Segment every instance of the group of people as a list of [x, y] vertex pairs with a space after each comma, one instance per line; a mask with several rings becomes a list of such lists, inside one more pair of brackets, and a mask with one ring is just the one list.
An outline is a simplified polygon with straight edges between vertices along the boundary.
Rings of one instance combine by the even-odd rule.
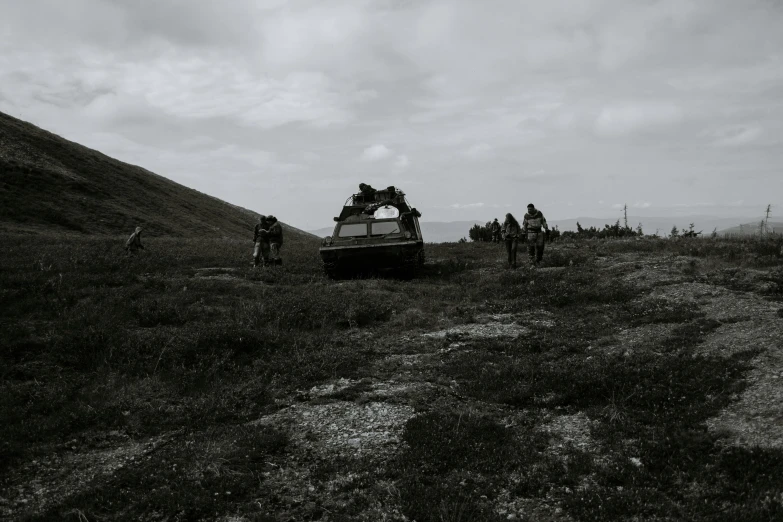
[[511, 213], [507, 213], [502, 226], [496, 218], [490, 226], [493, 242], [504, 241], [508, 256], [508, 267], [516, 269], [517, 265], [517, 251], [519, 239], [528, 243], [528, 253], [532, 264], [537, 266], [541, 262], [544, 250], [545, 240], [550, 234], [548, 225], [542, 212], [531, 203], [527, 207], [527, 212], [524, 216], [521, 226]]
[[[254, 228], [254, 239], [253, 266], [256, 267], [263, 261], [263, 266], [278, 265], [282, 265], [282, 259], [280, 255], [280, 250], [283, 244], [283, 230], [281, 225], [275, 216], [260, 215], [258, 222]], [[142, 227], [137, 227], [126, 242], [125, 249], [129, 254], [134, 254], [138, 249], [145, 249], [141, 242], [141, 237]]]
[[260, 214], [258, 223], [254, 226], [254, 241], [253, 266], [257, 267], [262, 260], [263, 266], [278, 265], [282, 265], [282, 260], [279, 253], [283, 243], [283, 233], [282, 226], [275, 216], [271, 215], [267, 216]]
[[[549, 235], [549, 228], [543, 213], [530, 203], [521, 225], [510, 212], [506, 214], [504, 221], [501, 225], [496, 217], [490, 226], [493, 242], [504, 241], [508, 256], [508, 267], [517, 269], [517, 251], [519, 239], [528, 243], [528, 253], [532, 264], [537, 266], [541, 262], [544, 250], [545, 240]], [[260, 215], [258, 223], [254, 226], [254, 239], [253, 266], [257, 267], [263, 261], [263, 266], [282, 265], [282, 259], [279, 253], [283, 243], [283, 231], [280, 223], [275, 216]], [[141, 242], [142, 227], [137, 227], [126, 243], [126, 250], [131, 253], [144, 248]]]

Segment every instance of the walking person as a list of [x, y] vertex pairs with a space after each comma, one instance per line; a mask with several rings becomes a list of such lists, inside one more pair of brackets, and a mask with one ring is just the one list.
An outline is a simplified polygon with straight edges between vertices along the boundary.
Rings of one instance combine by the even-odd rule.
[[491, 222], [490, 228], [492, 240], [494, 243], [498, 243], [500, 241], [501, 231], [501, 225], [496, 217], [492, 223]]
[[521, 233], [521, 228], [518, 222], [511, 213], [507, 213], [502, 228], [503, 235], [508, 256], [508, 266], [511, 268], [516, 269], [517, 265], [516, 263], [518, 240]]
[[128, 253], [133, 254], [139, 249], [145, 249], [141, 242], [141, 237], [142, 227], [136, 227], [135, 231], [131, 235], [127, 241], [125, 247], [125, 249]]
[[532, 263], [539, 266], [543, 256], [545, 241], [545, 236], [549, 237], [549, 228], [543, 213], [539, 210], [532, 203], [527, 206], [527, 212], [524, 217], [522, 226], [523, 232], [526, 236], [528, 245], [528, 253]]
[[267, 219], [269, 224], [268, 233], [268, 239], [270, 247], [271, 264], [278, 265], [282, 265], [282, 259], [280, 255], [280, 250], [283, 244], [283, 231], [280, 223], [275, 216], [271, 215]]
[[254, 228], [254, 239], [253, 266], [256, 268], [262, 259], [264, 266], [268, 266], [269, 262], [270, 246], [268, 230], [267, 217], [264, 215], [260, 215], [257, 223]]

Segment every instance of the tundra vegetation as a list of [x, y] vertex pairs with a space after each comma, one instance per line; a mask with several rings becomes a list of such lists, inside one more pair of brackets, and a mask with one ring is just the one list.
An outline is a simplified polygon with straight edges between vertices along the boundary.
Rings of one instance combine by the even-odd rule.
[[410, 282], [382, 276], [334, 282], [321, 275], [316, 241], [300, 239], [286, 243], [283, 268], [252, 270], [248, 241], [145, 238], [146, 250], [133, 257], [123, 254], [124, 238], [5, 235], [0, 242], [0, 358], [0, 517], [24, 520], [414, 520], [418, 521], [495, 520], [783, 520], [783, 426], [780, 418], [783, 375], [783, 241], [779, 238], [637, 238], [614, 241], [563, 240], [548, 246], [541, 269], [506, 270], [502, 246], [481, 242], [427, 245], [428, 261], [420, 277]]

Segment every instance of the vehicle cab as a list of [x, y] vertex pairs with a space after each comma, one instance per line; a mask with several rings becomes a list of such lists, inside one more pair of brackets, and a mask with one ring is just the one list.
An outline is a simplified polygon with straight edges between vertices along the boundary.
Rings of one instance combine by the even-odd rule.
[[351, 195], [344, 205], [340, 216], [335, 217], [336, 225], [332, 236], [324, 238], [320, 251], [323, 262], [327, 268], [338, 266], [360, 268], [364, 267], [393, 268], [411, 264], [413, 258], [417, 264], [423, 264], [423, 240], [418, 219], [421, 214], [409, 205], [403, 192], [393, 187], [368, 193]]

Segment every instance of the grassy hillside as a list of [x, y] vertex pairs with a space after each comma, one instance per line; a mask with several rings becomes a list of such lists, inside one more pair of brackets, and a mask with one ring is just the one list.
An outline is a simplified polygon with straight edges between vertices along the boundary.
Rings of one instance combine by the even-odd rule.
[[422, 277], [409, 282], [383, 278], [331, 281], [320, 275], [317, 251], [301, 242], [284, 247], [285, 266], [253, 271], [244, 240], [151, 238], [139, 256], [127, 257], [113, 239], [87, 236], [63, 243], [16, 235], [0, 236], [0, 518], [19, 520], [220, 520], [229, 521], [318, 520], [452, 521], [577, 520], [763, 521], [783, 519], [783, 427], [780, 423], [783, 352], [783, 240], [711, 239], [565, 242], [548, 245], [542, 269], [505, 270], [502, 246], [484, 243], [430, 245]]
[[[0, 231], [39, 232], [64, 232], [90, 234], [129, 235], [137, 225], [144, 226], [147, 236], [210, 237], [248, 237], [256, 218], [256, 214], [181, 185], [137, 166], [127, 164], [0, 112]], [[285, 226], [290, 237], [312, 237], [301, 231]], [[278, 216], [283, 222], [286, 216]]]

